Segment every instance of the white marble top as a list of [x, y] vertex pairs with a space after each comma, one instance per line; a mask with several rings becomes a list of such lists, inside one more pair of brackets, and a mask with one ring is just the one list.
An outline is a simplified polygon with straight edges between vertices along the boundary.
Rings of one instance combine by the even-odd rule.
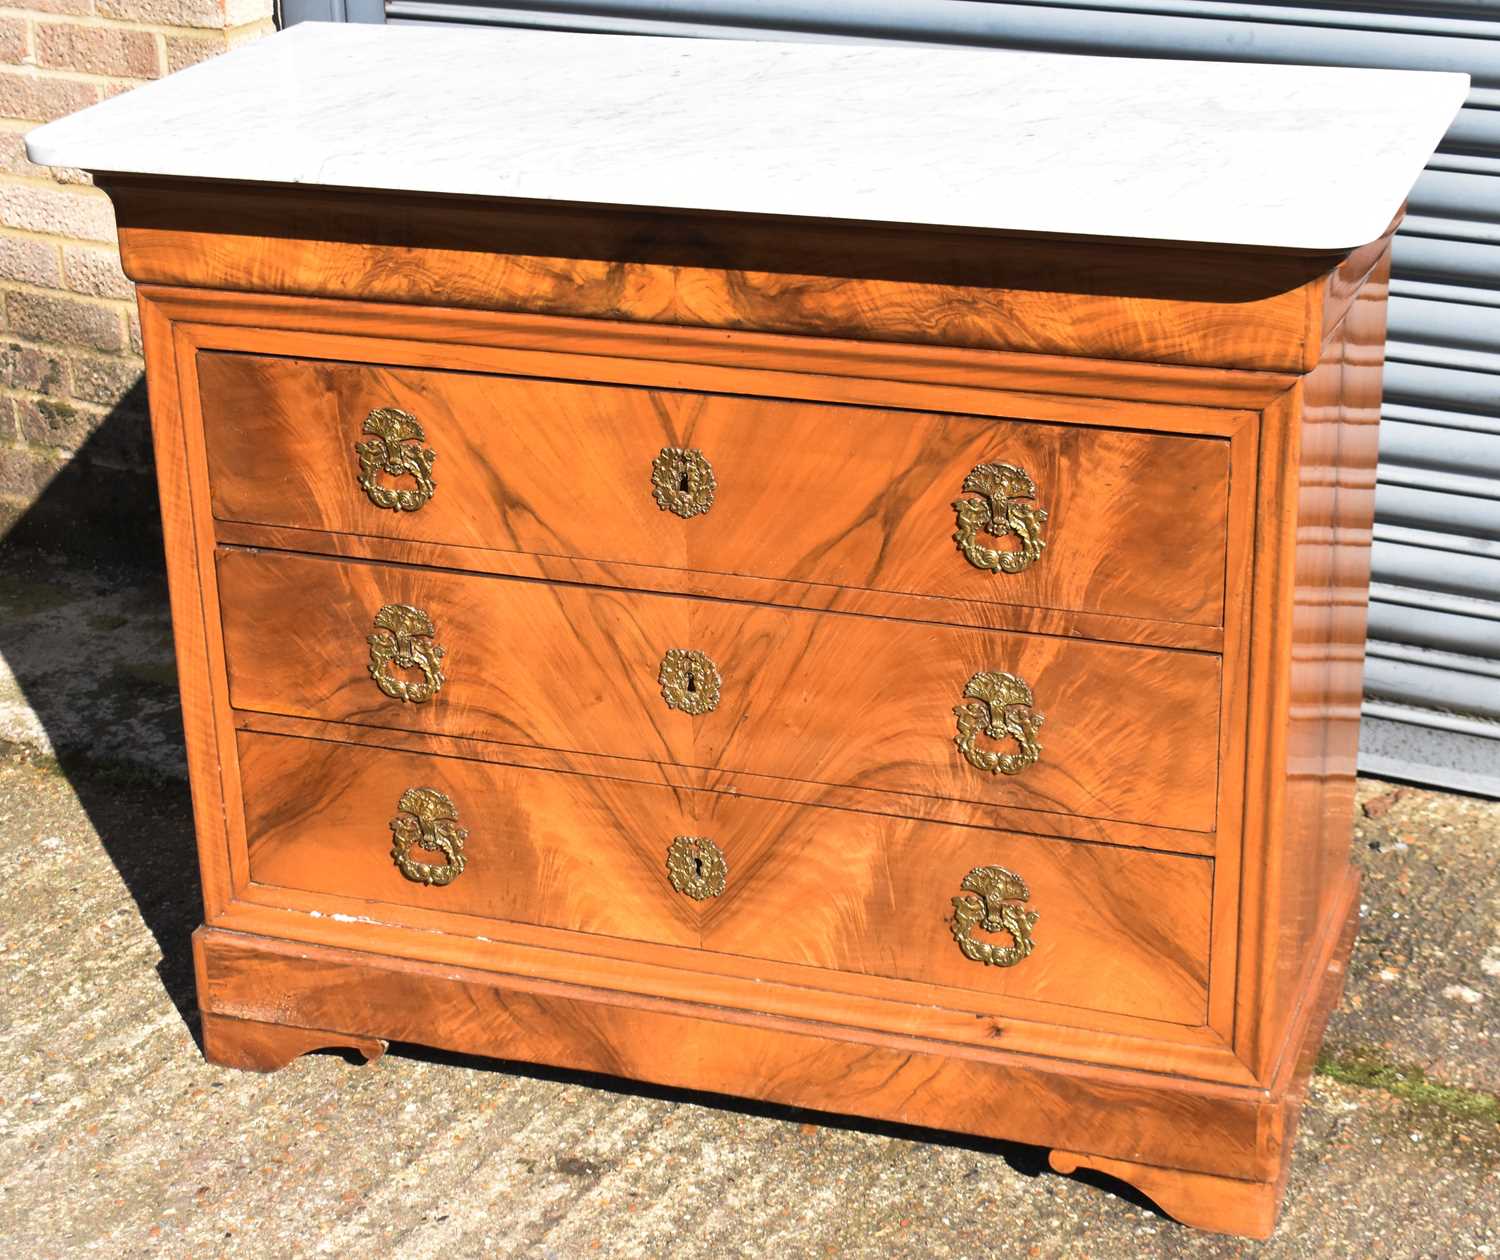
[[828, 218], [846, 220], [1314, 249], [1363, 245], [1384, 231], [1463, 100], [1468, 80], [1463, 74], [1084, 57], [996, 50], [646, 38], [533, 32], [308, 23], [31, 131], [26, 142], [33, 161], [102, 171]]

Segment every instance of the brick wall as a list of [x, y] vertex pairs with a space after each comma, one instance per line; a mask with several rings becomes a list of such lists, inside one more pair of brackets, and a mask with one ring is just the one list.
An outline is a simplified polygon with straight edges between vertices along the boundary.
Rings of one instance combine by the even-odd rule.
[[0, 535], [49, 545], [139, 538], [156, 530], [139, 329], [131, 287], [118, 266], [111, 204], [83, 172], [37, 167], [27, 161], [21, 137], [31, 128], [270, 32], [271, 0], [32, 0], [22, 8], [0, 2], [0, 438]]

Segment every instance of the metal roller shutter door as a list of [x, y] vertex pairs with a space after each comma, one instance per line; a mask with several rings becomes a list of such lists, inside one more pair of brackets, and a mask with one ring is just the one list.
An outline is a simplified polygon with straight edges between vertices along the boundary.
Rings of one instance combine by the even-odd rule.
[[[569, 30], [732, 38], [787, 38], [985, 45], [1089, 53], [1466, 71], [1474, 78], [1470, 99], [1414, 192], [1395, 248], [1360, 764], [1363, 770], [1500, 796], [1500, 0], [1449, 0], [1441, 5], [1384, 7], [1334, 0], [1315, 6], [1180, 0], [1100, 0], [1099, 4], [991, 3], [981, 0], [614, 0], [496, 4], [474, 0], [385, 0], [385, 21], [507, 25]], [[306, 4], [337, 20], [380, 20], [377, 0], [285, 0], [288, 21]]]

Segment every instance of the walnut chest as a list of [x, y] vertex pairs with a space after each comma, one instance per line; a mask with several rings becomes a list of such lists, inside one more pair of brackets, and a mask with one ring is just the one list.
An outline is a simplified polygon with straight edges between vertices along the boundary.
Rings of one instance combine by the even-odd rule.
[[[1187, 1223], [1264, 1237], [1275, 1223], [1301, 1094], [1349, 949], [1357, 908], [1349, 842], [1391, 218], [1462, 93], [1462, 76], [1100, 62], [1021, 55], [306, 27], [34, 133], [34, 157], [93, 168], [117, 207], [124, 267], [138, 284], [206, 912], [195, 942], [205, 1050], [213, 1061], [269, 1071], [311, 1048], [410, 1042], [1040, 1144], [1060, 1172], [1088, 1166], [1130, 1181]], [[507, 126], [465, 136], [464, 164], [408, 127], [418, 95], [430, 129], [486, 101]], [[194, 129], [191, 104], [270, 109], [278, 146]], [[302, 94], [302, 132], [265, 101], [268, 82]], [[421, 79], [381, 96], [394, 57]], [[662, 113], [651, 85], [672, 80], [679, 103]], [[361, 101], [370, 131], [341, 131]], [[1045, 93], [1067, 83], [1073, 114]]]

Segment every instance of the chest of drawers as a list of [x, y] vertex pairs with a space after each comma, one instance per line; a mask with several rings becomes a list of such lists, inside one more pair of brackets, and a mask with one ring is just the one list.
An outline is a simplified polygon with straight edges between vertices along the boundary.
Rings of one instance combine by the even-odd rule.
[[[217, 1062], [269, 1071], [311, 1048], [405, 1041], [1047, 1145], [1059, 1171], [1088, 1166], [1130, 1180], [1185, 1222], [1265, 1236], [1278, 1209], [1300, 1097], [1349, 949], [1358, 904], [1348, 847], [1390, 229], [1348, 241], [1134, 240], [1123, 208], [1116, 231], [961, 218], [874, 222], [731, 204], [453, 192], [440, 186], [308, 187], [248, 163], [238, 175], [69, 146], [68, 122], [32, 138], [38, 157], [95, 167], [117, 206], [124, 267], [138, 282], [206, 910], [195, 944], [205, 1052]], [[212, 85], [228, 98], [334, 38], [371, 57], [368, 32], [287, 35], [96, 115], [128, 131]], [[1427, 93], [1389, 163], [1383, 225], [1457, 102], [1458, 76], [1413, 76]], [[518, 36], [489, 46], [556, 60], [556, 39]], [[702, 54], [759, 58], [762, 73], [827, 53]], [[1406, 76], [1339, 81], [1372, 97]]]

